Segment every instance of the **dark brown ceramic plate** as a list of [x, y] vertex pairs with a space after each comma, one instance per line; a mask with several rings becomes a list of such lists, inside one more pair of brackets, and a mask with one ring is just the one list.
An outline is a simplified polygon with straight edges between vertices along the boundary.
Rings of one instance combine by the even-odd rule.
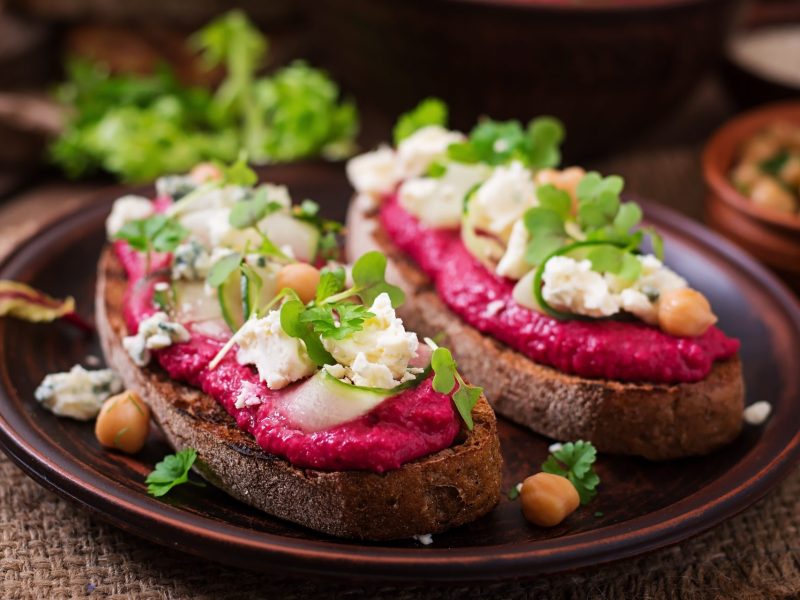
[[[773, 417], [762, 427], [746, 427], [738, 441], [708, 457], [657, 464], [635, 459], [601, 456], [598, 467], [602, 482], [599, 496], [557, 528], [546, 530], [526, 525], [517, 503], [504, 498], [493, 512], [477, 522], [437, 536], [429, 548], [411, 540], [387, 544], [368, 544], [337, 540], [269, 517], [210, 487], [179, 489], [164, 501], [145, 495], [144, 476], [169, 448], [156, 432], [140, 456], [129, 457], [99, 449], [90, 425], [56, 417], [37, 406], [32, 393], [45, 373], [66, 369], [98, 351], [97, 343], [62, 325], [38, 325], [0, 319], [0, 441], [6, 452], [34, 479], [125, 530], [168, 547], [239, 566], [265, 570], [390, 579], [437, 580], [468, 580], [526, 576], [584, 566], [636, 555], [678, 541], [710, 527], [748, 506], [778, 482], [800, 456], [800, 374], [796, 352], [800, 345], [800, 309], [786, 289], [754, 261], [706, 229], [663, 208], [646, 204], [647, 215], [666, 234], [669, 262], [712, 299], [724, 330], [743, 339], [742, 356], [750, 401], [767, 400], [774, 405]], [[111, 196], [45, 230], [0, 265], [0, 278], [22, 279], [55, 295], [74, 294], [84, 312], [90, 313], [93, 294], [95, 261], [104, 242], [103, 224]], [[500, 420], [506, 490], [539, 468], [550, 441]], [[347, 197], [318, 185], [317, 198]], [[309, 192], [307, 177], [295, 182], [298, 198]], [[329, 212], [342, 214], [342, 205]]]

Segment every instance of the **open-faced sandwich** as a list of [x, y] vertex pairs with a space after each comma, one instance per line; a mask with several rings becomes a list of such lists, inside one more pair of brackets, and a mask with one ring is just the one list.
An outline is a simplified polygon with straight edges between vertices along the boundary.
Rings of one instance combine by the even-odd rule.
[[241, 163], [225, 170], [205, 165], [185, 176], [160, 179], [155, 200], [130, 195], [117, 200], [106, 224], [112, 243], [100, 259], [96, 309], [98, 328], [106, 358], [128, 389], [144, 400], [175, 450], [196, 449], [196, 467], [206, 479], [239, 499], [276, 516], [332, 535], [379, 540], [434, 533], [475, 519], [489, 511], [499, 500], [501, 467], [495, 417], [480, 389], [463, 380], [449, 351], [429, 340], [422, 344], [395, 314], [404, 292], [384, 280], [386, 258], [378, 252], [364, 254], [351, 268], [330, 261], [335, 226], [320, 218], [312, 201], [294, 207], [284, 186], [256, 185], [255, 175]]
[[389, 280], [406, 290], [407, 300], [399, 313], [410, 328], [448, 343], [465, 375], [482, 383], [497, 412], [556, 440], [585, 439], [602, 451], [665, 459], [707, 453], [734, 439], [741, 427], [744, 390], [737, 342], [715, 327], [716, 318], [706, 298], [662, 262], [663, 244], [656, 231], [638, 227], [643, 214], [635, 203], [620, 201], [623, 179], [573, 167], [558, 171], [563, 127], [552, 118], [534, 119], [525, 129], [517, 122], [481, 121], [468, 136], [446, 128], [446, 106], [430, 99], [400, 119], [395, 129], [395, 148], [385, 146], [350, 160], [347, 173], [357, 192], [348, 216], [348, 253], [351, 259], [377, 249], [390, 256]]

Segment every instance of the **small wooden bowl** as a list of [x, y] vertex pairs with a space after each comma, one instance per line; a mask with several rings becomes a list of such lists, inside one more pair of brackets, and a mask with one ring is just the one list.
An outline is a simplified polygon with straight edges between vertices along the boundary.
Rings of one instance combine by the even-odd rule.
[[735, 188], [730, 180], [729, 175], [740, 148], [745, 141], [771, 123], [782, 120], [800, 125], [800, 100], [767, 105], [740, 115], [728, 122], [713, 135], [706, 145], [703, 155], [703, 173], [709, 192], [706, 205], [706, 220], [715, 229], [734, 241], [777, 272], [796, 290], [800, 292], [800, 215], [783, 213], [757, 206]]

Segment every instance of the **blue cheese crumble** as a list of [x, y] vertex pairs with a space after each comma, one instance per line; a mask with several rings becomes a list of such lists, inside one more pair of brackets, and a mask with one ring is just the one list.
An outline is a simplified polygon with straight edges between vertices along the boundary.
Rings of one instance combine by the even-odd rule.
[[114, 371], [107, 369], [89, 371], [76, 364], [69, 372], [54, 373], [47, 375], [35, 391], [35, 398], [44, 407], [58, 416], [64, 416], [79, 420], [89, 420], [96, 417], [105, 400], [112, 395], [121, 392], [123, 387], [122, 381]]
[[130, 356], [135, 364], [139, 366], [145, 366], [149, 363], [151, 356], [151, 351], [168, 347], [174, 343], [187, 342], [191, 337], [189, 333], [181, 324], [169, 321], [166, 312], [157, 312], [140, 322], [137, 334], [123, 338], [123, 346]]

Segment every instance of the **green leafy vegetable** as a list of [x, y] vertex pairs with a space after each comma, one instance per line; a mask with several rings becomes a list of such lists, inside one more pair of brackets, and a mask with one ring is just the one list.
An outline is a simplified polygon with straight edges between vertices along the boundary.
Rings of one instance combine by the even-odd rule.
[[315, 334], [324, 338], [342, 340], [361, 330], [364, 322], [368, 319], [375, 316], [363, 305], [346, 302], [340, 302], [333, 304], [324, 304], [307, 308], [299, 317], [300, 322], [310, 323]]
[[512, 487], [512, 488], [508, 490], [507, 495], [508, 500], [513, 501], [517, 500], [519, 498], [520, 494], [520, 490], [519, 490], [517, 485], [513, 486]]
[[564, 219], [553, 209], [541, 206], [529, 209], [524, 216], [523, 221], [530, 236], [530, 241], [526, 247], [525, 260], [532, 265], [539, 265], [553, 252], [562, 246], [568, 238], [564, 226]]
[[238, 229], [245, 229], [251, 227], [256, 227], [260, 221], [270, 214], [281, 210], [282, 204], [269, 200], [266, 188], [258, 188], [255, 192], [249, 199], [240, 200], [232, 208], [229, 215], [229, 223], [234, 227]]
[[188, 234], [188, 230], [177, 221], [164, 215], [159, 214], [145, 219], [132, 221], [125, 224], [115, 235], [115, 239], [121, 239], [127, 241], [132, 248], [143, 252], [149, 252], [153, 250], [160, 252], [172, 252]]
[[220, 259], [211, 267], [207, 279], [207, 283], [212, 287], [218, 287], [224, 283], [233, 272], [239, 268], [242, 263], [243, 257], [237, 253], [232, 253]]
[[460, 415], [469, 430], [473, 429], [474, 425], [472, 417], [472, 411], [484, 391], [481, 387], [473, 386], [466, 383], [460, 374], [450, 351], [443, 347], [437, 347], [434, 351], [431, 358], [431, 366], [434, 372], [434, 376], [432, 384], [434, 390], [443, 394], [451, 394], [457, 383], [458, 387], [452, 395], [453, 402]]
[[371, 305], [380, 293], [387, 293], [391, 300], [392, 305], [395, 309], [403, 303], [405, 296], [404, 292], [398, 287], [386, 282], [385, 275], [387, 260], [385, 255], [377, 251], [373, 251], [364, 254], [357, 260], [353, 267], [352, 276], [354, 282], [353, 295], [358, 295], [365, 304]]
[[157, 497], [163, 496], [176, 486], [186, 483], [201, 487], [206, 484], [189, 480], [189, 472], [197, 457], [197, 451], [192, 448], [187, 448], [179, 452], [166, 456], [156, 464], [154, 470], [146, 477], [147, 490], [148, 494]]
[[322, 302], [331, 296], [343, 290], [345, 285], [346, 274], [343, 267], [338, 267], [333, 269], [327, 268], [322, 269], [319, 283], [317, 287], [315, 301], [318, 304]]
[[564, 136], [563, 127], [559, 121], [551, 117], [540, 117], [531, 121], [525, 130], [517, 120], [501, 122], [487, 119], [478, 124], [471, 132], [468, 141], [452, 144], [448, 149], [448, 156], [452, 161], [468, 163], [482, 162], [493, 166], [506, 164], [514, 160], [518, 160], [528, 167], [538, 169], [556, 166], [560, 161], [559, 146]]
[[403, 140], [409, 137], [418, 130], [424, 127], [432, 125], [446, 126], [448, 119], [448, 109], [445, 103], [441, 100], [437, 98], [427, 98], [421, 102], [412, 110], [401, 115], [394, 127], [393, 134], [395, 144], [399, 144]]
[[314, 332], [313, 323], [301, 318], [308, 308], [299, 300], [295, 299], [285, 302], [281, 308], [280, 319], [282, 329], [289, 335], [302, 340], [311, 359], [316, 365], [321, 366], [325, 364], [335, 364], [335, 359], [322, 345], [319, 335]]
[[115, 174], [125, 181], [138, 182], [151, 180], [162, 174], [184, 172], [199, 162], [211, 160], [230, 162], [244, 149], [255, 163], [280, 162], [321, 155], [340, 159], [353, 152], [358, 125], [357, 110], [351, 102], [341, 102], [336, 84], [323, 72], [299, 63], [280, 69], [273, 76], [257, 78], [256, 73], [266, 58], [267, 40], [240, 11], [233, 11], [212, 22], [191, 39], [192, 46], [201, 51], [207, 65], [224, 65], [226, 76], [214, 95], [204, 88], [183, 86], [168, 67], [162, 67], [152, 75], [113, 75], [104, 66], [83, 61], [71, 61], [67, 67], [67, 80], [57, 91], [57, 98], [72, 109], [63, 133], [50, 147], [51, 157], [71, 177], [79, 177], [101, 169]]
[[589, 442], [578, 441], [563, 444], [561, 448], [552, 453], [542, 465], [542, 471], [566, 477], [575, 487], [581, 500], [581, 504], [585, 505], [593, 499], [597, 493], [596, 489], [601, 480], [593, 468], [597, 453], [596, 448]]
[[766, 174], [776, 177], [778, 176], [790, 157], [790, 153], [786, 150], [782, 150], [771, 157], [760, 162], [759, 165], [760, 170]]

